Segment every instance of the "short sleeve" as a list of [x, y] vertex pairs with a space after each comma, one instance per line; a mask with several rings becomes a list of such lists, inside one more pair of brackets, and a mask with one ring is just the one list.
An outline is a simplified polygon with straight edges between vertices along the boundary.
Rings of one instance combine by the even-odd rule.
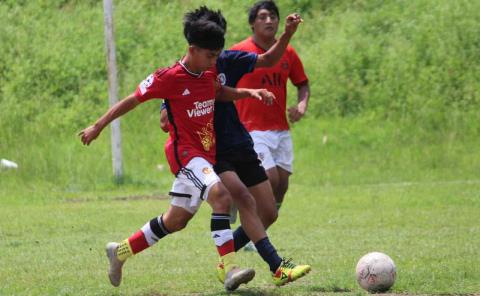
[[162, 101], [162, 103], [160, 107], [160, 111], [161, 111], [165, 109], [166, 109], [166, 105], [165, 101]]
[[254, 70], [258, 55], [255, 53], [248, 52], [235, 50], [226, 51], [226, 59], [228, 60], [228, 64], [232, 67], [243, 73], [238, 73], [241, 75], [252, 72]]
[[289, 77], [293, 84], [296, 85], [300, 84], [304, 82], [308, 81], [308, 77], [307, 77], [302, 63], [299, 57], [293, 48], [292, 47], [290, 53], [291, 61], [291, 65], [292, 63], [290, 74], [289, 72]]
[[257, 54], [243, 51], [231, 50], [224, 50], [217, 60], [217, 71], [221, 80], [222, 85], [226, 85], [231, 87], [235, 87], [238, 81], [246, 74], [250, 73], [254, 70], [257, 59]]
[[222, 84], [218, 77], [214, 77], [213, 80], [214, 90], [216, 95], [221, 89], [222, 87]]
[[148, 100], [156, 98], [160, 99], [169, 97], [169, 87], [171, 84], [172, 79], [172, 75], [169, 70], [169, 68], [163, 68], [158, 70], [154, 73], [150, 75], [144, 80], [139, 84], [135, 92], [135, 95], [140, 102], [144, 102]]

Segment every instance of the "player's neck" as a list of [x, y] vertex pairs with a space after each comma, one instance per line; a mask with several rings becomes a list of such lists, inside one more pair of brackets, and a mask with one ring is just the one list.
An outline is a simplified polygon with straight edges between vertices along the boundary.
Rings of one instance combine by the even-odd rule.
[[265, 50], [266, 51], [275, 44], [276, 40], [275, 37], [268, 37], [254, 34], [252, 38], [256, 45]]
[[190, 58], [188, 54], [183, 58], [182, 57], [181, 62], [184, 67], [190, 72], [198, 75], [202, 73], [202, 72], [199, 68], [194, 65], [193, 65], [191, 57]]

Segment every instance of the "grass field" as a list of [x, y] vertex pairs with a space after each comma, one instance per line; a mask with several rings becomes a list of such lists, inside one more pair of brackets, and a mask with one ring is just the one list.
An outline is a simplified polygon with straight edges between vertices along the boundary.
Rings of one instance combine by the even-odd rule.
[[[393, 149], [394, 142], [389, 142], [390, 136], [385, 136], [383, 146], [357, 144], [359, 135], [351, 129], [348, 139], [340, 134], [349, 125], [361, 125], [357, 122], [322, 121], [308, 119], [293, 130], [297, 150], [296, 173], [292, 178], [292, 183], [278, 222], [268, 231], [281, 256], [292, 257], [298, 262], [311, 263], [313, 270], [305, 279], [282, 288], [275, 288], [270, 281], [267, 267], [256, 254], [240, 252], [238, 257], [243, 266], [253, 266], [258, 271], [254, 281], [238, 290], [234, 295], [291, 295], [364, 294], [355, 281], [354, 268], [358, 259], [369, 251], [381, 251], [390, 255], [397, 264], [398, 278], [392, 292], [406, 294], [471, 294], [480, 292], [480, 227], [478, 220], [480, 213], [480, 180], [471, 177], [478, 166], [478, 156], [469, 153], [470, 146], [458, 141], [420, 144]], [[8, 199], [7, 194], [0, 210], [0, 295], [209, 295], [226, 294], [215, 278], [216, 253], [209, 231], [209, 208], [205, 204], [184, 232], [168, 237], [152, 248], [130, 260], [125, 266], [124, 281], [119, 289], [111, 287], [106, 276], [107, 262], [103, 248], [107, 241], [124, 239], [150, 219], [166, 209], [169, 201], [162, 199], [163, 190], [127, 184], [110, 191], [63, 193], [58, 189], [52, 189], [52, 196], [34, 200], [35, 190], [16, 195], [16, 199]], [[324, 146], [319, 139], [308, 137], [307, 129], [329, 130], [329, 140]], [[351, 145], [357, 147], [353, 152], [344, 147]], [[3, 171], [3, 176], [15, 173]], [[45, 187], [38, 194], [47, 193]], [[170, 177], [160, 183], [169, 183]]]
[[[282, 288], [274, 288], [270, 281], [267, 267], [255, 254], [240, 252], [238, 256], [243, 265], [256, 267], [257, 273], [255, 280], [234, 294], [241, 295], [308, 295], [335, 292], [356, 294], [361, 292], [354, 279], [354, 268], [357, 260], [368, 251], [378, 250], [387, 253], [395, 260], [398, 270], [398, 278], [393, 293], [448, 293], [457, 294], [480, 292], [478, 247], [480, 243], [480, 228], [478, 224], [480, 182], [432, 183], [388, 184], [349, 186], [305, 187], [293, 184], [279, 221], [270, 231], [270, 236], [282, 255], [294, 257], [297, 262], [307, 262], [313, 266], [313, 272], [301, 281]], [[103, 250], [106, 241], [122, 239], [133, 232], [149, 219], [167, 207], [167, 201], [154, 199], [126, 200], [113, 199], [54, 203], [30, 206], [12, 205], [0, 209], [1, 239], [1, 295], [174, 295], [193, 294], [208, 295], [225, 294], [213, 275], [216, 257], [209, 231], [209, 209], [205, 206], [184, 232], [173, 235], [128, 262], [125, 268], [125, 280], [119, 289], [111, 287], [106, 276], [107, 263]]]

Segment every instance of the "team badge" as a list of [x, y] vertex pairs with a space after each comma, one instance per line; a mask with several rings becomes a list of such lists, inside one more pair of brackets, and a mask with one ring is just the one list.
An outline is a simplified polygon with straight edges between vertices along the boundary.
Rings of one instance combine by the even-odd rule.
[[197, 133], [199, 137], [203, 147], [205, 151], [210, 151], [210, 150], [215, 143], [214, 132], [212, 119], [208, 124], [199, 131], [197, 131]]
[[202, 169], [202, 172], [206, 175], [207, 175], [213, 172], [211, 168], [210, 167], [206, 167]]
[[287, 70], [288, 70], [289, 66], [287, 61], [283, 61], [281, 65], [282, 69]]
[[217, 78], [218, 82], [222, 85], [225, 85], [226, 83], [226, 77], [224, 73], [219, 73], [221, 74], [218, 74]]
[[154, 78], [153, 74], [150, 74], [145, 80], [140, 83], [140, 90], [142, 95], [145, 94], [146, 90], [153, 84]]

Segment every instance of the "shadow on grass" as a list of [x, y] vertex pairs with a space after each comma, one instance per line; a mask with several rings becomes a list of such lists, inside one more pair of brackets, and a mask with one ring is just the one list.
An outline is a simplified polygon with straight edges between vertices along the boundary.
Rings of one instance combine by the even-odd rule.
[[[290, 293], [293, 291], [286, 291], [279, 288], [243, 288], [245, 289], [240, 289], [233, 292], [228, 292], [224, 291], [220, 293], [216, 292], [209, 293], [195, 294], [192, 295], [196, 295], [209, 296], [218, 295], [225, 295], [248, 296], [269, 296], [292, 295], [296, 295]], [[349, 293], [353, 291], [345, 288], [335, 287], [337, 286], [330, 287], [312, 286], [307, 287], [303, 287], [300, 291], [295, 292], [302, 295], [315, 295], [325, 293]]]
[[157, 194], [154, 194], [150, 195], [131, 195], [127, 196], [107, 197], [101, 196], [94, 198], [71, 198], [65, 199], [65, 202], [70, 203], [82, 203], [86, 202], [105, 201], [117, 201], [121, 202], [125, 201], [129, 201], [152, 200], [166, 200], [170, 198], [168, 195]]
[[309, 291], [317, 293], [347, 293], [352, 292], [352, 290], [347, 288], [343, 288], [335, 286], [326, 287], [320, 286], [309, 286], [311, 287], [307, 287], [306, 290]]

